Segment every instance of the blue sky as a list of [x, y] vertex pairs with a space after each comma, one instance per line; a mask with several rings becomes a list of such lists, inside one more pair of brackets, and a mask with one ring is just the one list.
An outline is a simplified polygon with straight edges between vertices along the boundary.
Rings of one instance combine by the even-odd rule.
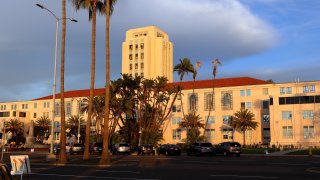
[[[217, 78], [248, 76], [264, 80], [272, 79], [276, 82], [311, 81], [320, 80], [320, 52], [320, 1], [316, 0], [178, 0], [118, 0], [114, 13], [111, 18], [111, 79], [116, 79], [120, 77], [121, 69], [121, 45], [125, 38], [125, 33], [128, 29], [152, 25], [156, 26], [168, 33], [170, 39], [174, 46], [174, 64], [178, 63], [180, 58], [188, 57], [194, 62], [199, 59], [203, 64], [198, 73], [198, 79], [212, 79], [212, 66], [211, 60], [219, 58], [222, 64], [218, 70]], [[35, 6], [36, 3], [40, 3], [54, 12], [57, 16], [61, 17], [61, 1], [57, 0], [11, 0], [2, 2], [0, 9], [0, 17], [7, 17], [0, 20], [0, 60], [1, 66], [0, 77], [0, 102], [24, 100], [28, 100], [52, 94], [55, 35], [55, 21], [49, 13]], [[75, 11], [68, 0], [67, 2], [67, 17], [78, 19], [78, 23], [68, 22], [67, 27], [65, 90], [86, 89], [90, 87], [91, 39], [91, 24], [88, 20], [88, 14], [86, 10]], [[103, 87], [105, 74], [104, 66], [104, 34], [105, 22], [104, 17], [97, 17], [97, 32], [96, 57], [97, 63], [95, 87]], [[58, 72], [57, 81], [58, 93], [60, 76]], [[61, 29], [59, 29], [59, 55]], [[174, 80], [178, 82], [178, 77], [175, 73]], [[185, 78], [185, 80], [191, 79], [191, 75]]]

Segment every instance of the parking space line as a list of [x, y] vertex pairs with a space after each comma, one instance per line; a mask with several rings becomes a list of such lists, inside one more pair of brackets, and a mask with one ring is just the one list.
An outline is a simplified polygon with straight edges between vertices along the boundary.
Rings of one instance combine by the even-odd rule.
[[224, 174], [218, 175], [220, 174], [214, 175], [211, 174], [211, 175], [208, 176], [215, 177], [229, 177], [244, 178], [253, 178], [258, 179], [256, 178], [261, 179], [276, 179], [280, 177], [275, 177], [259, 176], [252, 176], [236, 175], [232, 175]]
[[129, 173], [136, 174], [140, 174], [140, 172], [136, 171], [123, 171], [109, 170], [95, 170], [101, 172], [116, 173]]

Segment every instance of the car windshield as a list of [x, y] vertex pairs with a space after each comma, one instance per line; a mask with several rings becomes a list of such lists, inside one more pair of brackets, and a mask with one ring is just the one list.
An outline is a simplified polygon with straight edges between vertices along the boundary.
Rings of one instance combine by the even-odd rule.
[[242, 146], [238, 143], [230, 143], [230, 146], [234, 146], [238, 147]]
[[119, 144], [119, 146], [129, 147], [128, 146], [130, 145], [128, 144]]
[[201, 146], [204, 147], [212, 147], [212, 144], [210, 143], [202, 143]]

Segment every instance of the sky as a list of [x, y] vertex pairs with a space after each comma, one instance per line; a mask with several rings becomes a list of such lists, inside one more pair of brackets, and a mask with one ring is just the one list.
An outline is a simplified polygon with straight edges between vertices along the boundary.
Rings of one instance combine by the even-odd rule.
[[[111, 66], [111, 80], [115, 80], [121, 77], [121, 49], [122, 43], [125, 39], [125, 32], [129, 29], [147, 26], [156, 26], [167, 33], [174, 47], [174, 65], [178, 64], [180, 59], [187, 57], [194, 63], [198, 60], [202, 62], [197, 79], [212, 79], [213, 60], [219, 58], [222, 65], [218, 67], [217, 78], [223, 78], [247, 76], [263, 80], [271, 79], [277, 83], [320, 80], [320, 0], [172, 0], [118, 0], [111, 17], [110, 32]], [[52, 11], [56, 16], [61, 17], [61, 0], [11, 0], [2, 2], [0, 8], [0, 71], [0, 102], [22, 101], [34, 99], [52, 94], [56, 22], [53, 16], [47, 11], [35, 6], [36, 2], [41, 4]], [[78, 23], [67, 21], [65, 67], [65, 91], [90, 88], [91, 52], [91, 23], [88, 18], [88, 10], [82, 10], [76, 11], [69, 0], [67, 0], [67, 17], [77, 19]], [[98, 14], [97, 21], [96, 58], [96, 71], [95, 88], [104, 88], [105, 80], [105, 18]], [[61, 24], [59, 22], [57, 92], [60, 92], [60, 62]], [[174, 72], [174, 81], [179, 81], [178, 75]], [[191, 80], [191, 73], [184, 80]]]

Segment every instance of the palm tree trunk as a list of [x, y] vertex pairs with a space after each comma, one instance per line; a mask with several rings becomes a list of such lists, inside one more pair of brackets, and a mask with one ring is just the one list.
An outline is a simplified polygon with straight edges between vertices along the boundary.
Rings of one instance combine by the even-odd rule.
[[93, 2], [92, 23], [92, 33], [91, 46], [92, 44], [91, 55], [92, 60], [91, 63], [91, 71], [90, 90], [89, 100], [88, 115], [86, 125], [86, 129], [85, 146], [83, 159], [86, 160], [90, 159], [89, 158], [89, 154], [90, 136], [90, 126], [93, 110], [93, 100], [94, 90], [95, 72], [95, 53], [96, 25], [96, 1]]
[[[60, 140], [61, 146], [60, 153], [60, 157], [59, 162], [61, 163], [65, 163], [67, 162], [66, 153], [66, 143], [65, 118], [64, 91], [64, 83], [65, 55], [65, 49], [66, 29], [66, 0], [62, 0], [62, 32], [61, 51], [61, 70], [60, 85], [61, 105], [61, 125]], [[54, 103], [53, 106], [55, 106]], [[53, 141], [53, 136], [52, 139]]]
[[212, 97], [211, 95], [212, 99], [212, 106], [211, 105], [210, 103], [209, 106], [209, 110], [208, 114], [204, 128], [204, 132], [203, 135], [205, 135], [205, 131], [207, 127], [208, 121], [209, 120], [212, 108], [210, 108], [213, 107], [214, 97], [214, 86], [215, 76], [212, 82]]
[[245, 134], [246, 130], [243, 130], [243, 147], [245, 147]]
[[110, 164], [110, 157], [108, 149], [109, 145], [109, 138], [110, 140], [109, 133], [109, 102], [110, 96], [109, 98], [110, 88], [110, 53], [109, 40], [110, 12], [110, 0], [106, 0], [104, 1], [105, 5], [106, 25], [106, 29], [105, 33], [106, 37], [105, 41], [106, 61], [106, 82], [105, 87], [106, 85], [105, 92], [105, 107], [104, 120], [103, 139], [103, 149], [100, 164], [106, 164], [104, 165]]

